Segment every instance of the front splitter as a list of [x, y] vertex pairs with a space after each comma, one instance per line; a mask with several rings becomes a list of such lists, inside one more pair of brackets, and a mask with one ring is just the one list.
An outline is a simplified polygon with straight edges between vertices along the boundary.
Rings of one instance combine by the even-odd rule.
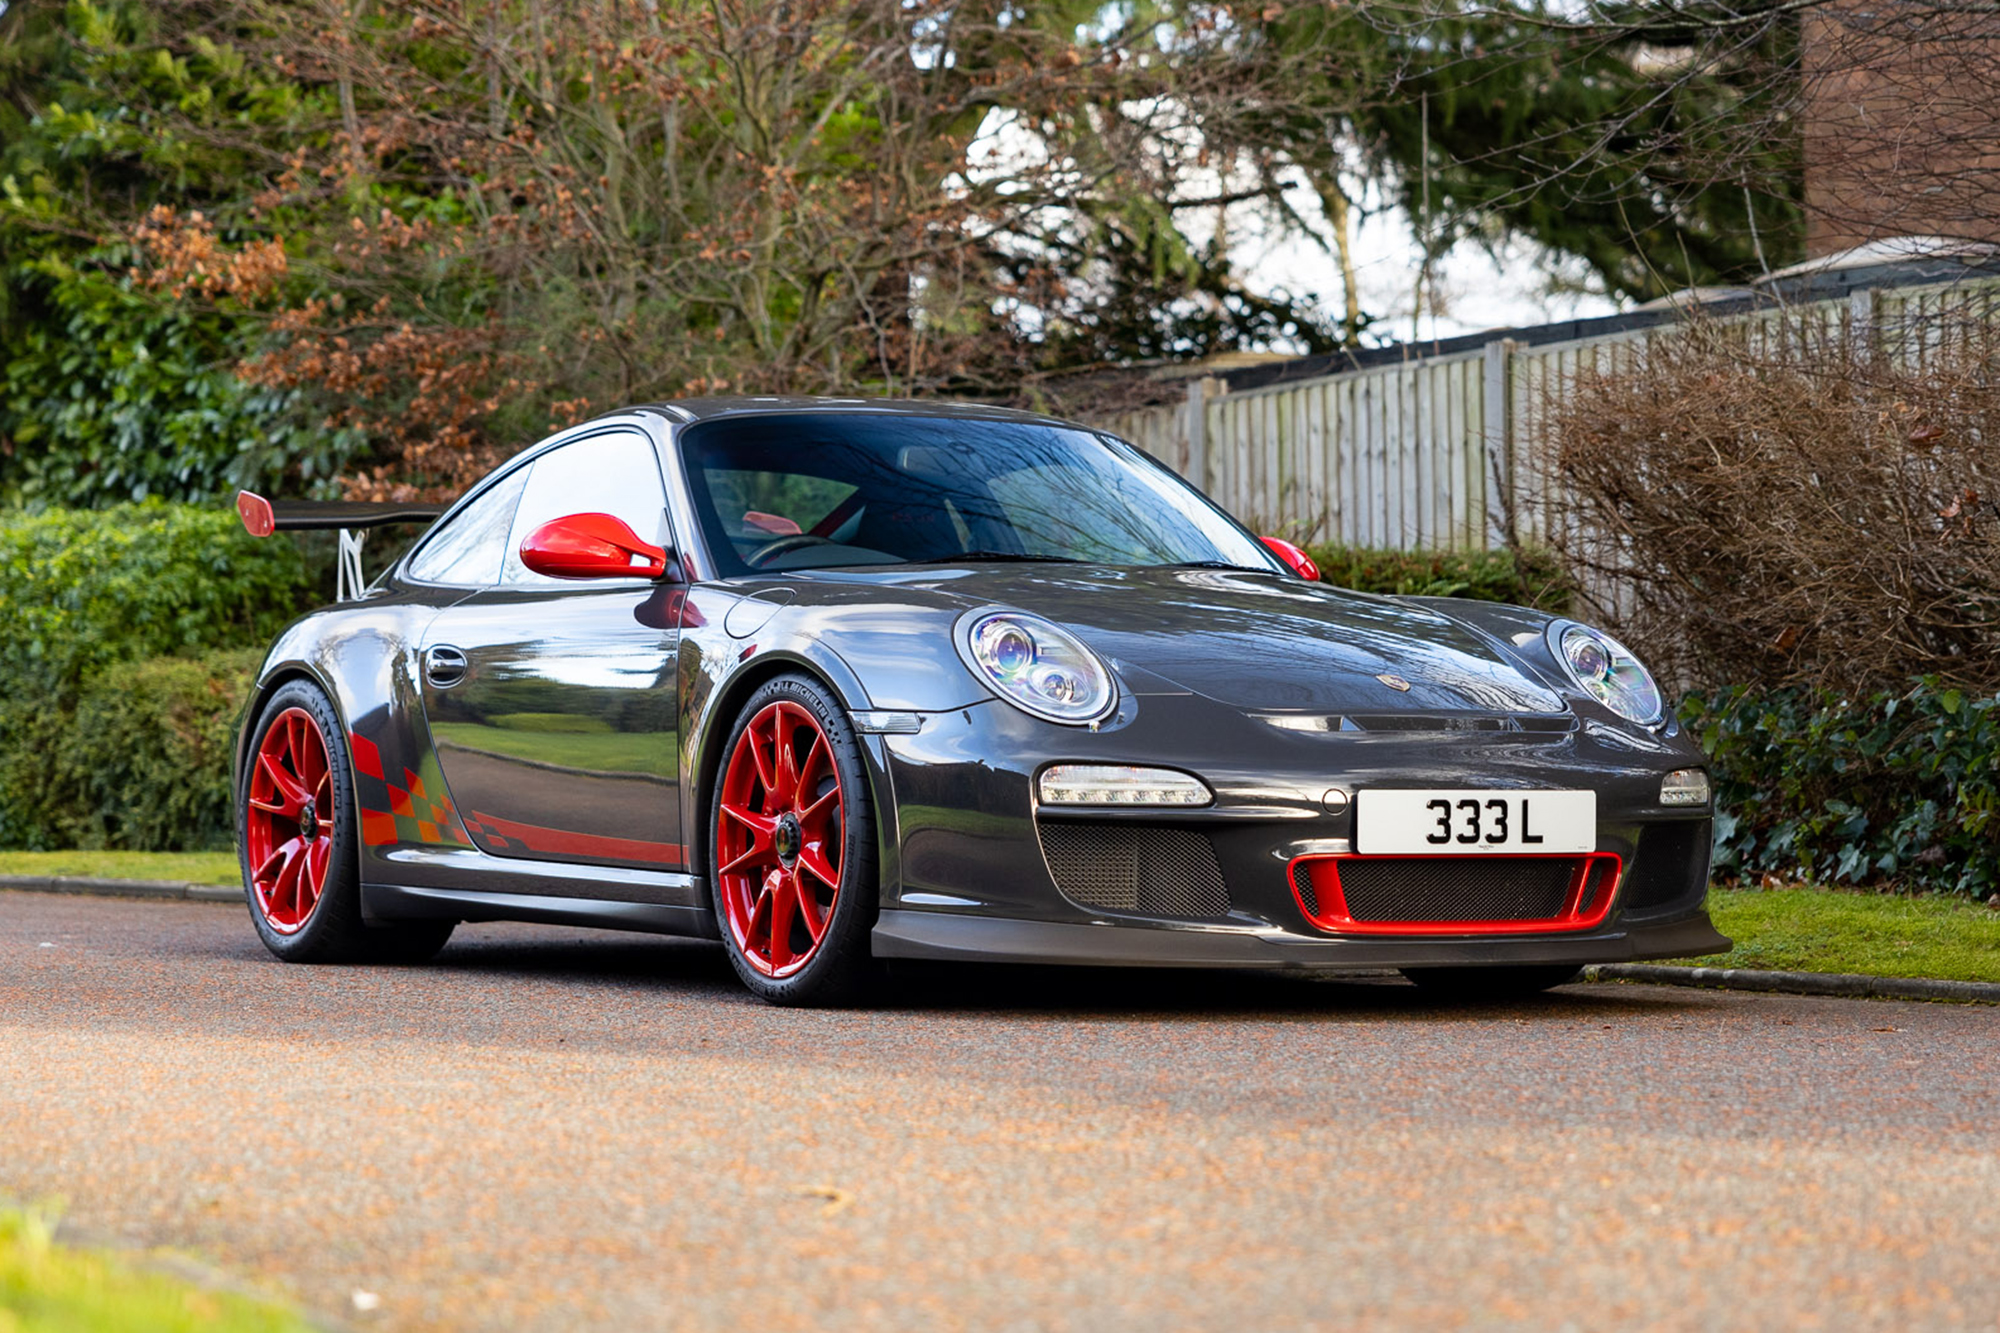
[[872, 953], [881, 958], [1091, 966], [1207, 967], [1319, 971], [1455, 966], [1519, 966], [1629, 962], [1643, 959], [1704, 956], [1728, 951], [1732, 941], [1716, 932], [1705, 911], [1662, 922], [1622, 923], [1613, 928], [1581, 934], [1497, 937], [1315, 938], [1285, 932], [1164, 926], [1121, 922], [1059, 923], [905, 910], [883, 910], [872, 934]]

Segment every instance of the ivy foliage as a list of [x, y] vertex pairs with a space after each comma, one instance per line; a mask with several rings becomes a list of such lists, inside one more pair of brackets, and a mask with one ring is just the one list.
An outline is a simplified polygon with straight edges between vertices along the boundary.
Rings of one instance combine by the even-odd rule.
[[1973, 695], [1928, 676], [1901, 691], [1856, 698], [1809, 689], [1761, 691], [1738, 687], [1686, 699], [1680, 718], [1711, 758], [1717, 805], [1716, 875], [1755, 881], [1766, 876], [1851, 884], [1878, 882], [1985, 897], [2000, 889], [2000, 699]]

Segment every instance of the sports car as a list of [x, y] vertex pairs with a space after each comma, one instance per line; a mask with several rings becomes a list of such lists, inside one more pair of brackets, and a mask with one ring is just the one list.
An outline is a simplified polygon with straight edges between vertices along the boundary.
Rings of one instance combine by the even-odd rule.
[[255, 930], [286, 961], [429, 958], [462, 921], [522, 920], [718, 939], [747, 988], [777, 1004], [844, 1004], [865, 993], [883, 960], [1396, 972], [1454, 993], [1526, 993], [1566, 982], [1586, 963], [1701, 954], [1729, 947], [1704, 912], [1713, 810], [1702, 759], [1631, 652], [1593, 627], [1513, 605], [1369, 595], [1325, 585], [1298, 547], [1252, 534], [1173, 472], [1129, 444], [1078, 424], [986, 407], [856, 400], [710, 399], [637, 407], [566, 430], [514, 456], [441, 513], [420, 506], [274, 503], [245, 492], [237, 505], [252, 533], [341, 526], [344, 567], [357, 575], [360, 528], [436, 518], [410, 550], [348, 599], [294, 621], [272, 645], [249, 702], [235, 760], [240, 849]]

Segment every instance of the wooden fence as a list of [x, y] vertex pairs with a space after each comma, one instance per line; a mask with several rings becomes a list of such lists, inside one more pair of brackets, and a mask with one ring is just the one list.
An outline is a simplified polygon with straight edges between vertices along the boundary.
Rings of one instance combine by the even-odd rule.
[[[1478, 349], [1235, 392], [1216, 377], [1190, 383], [1184, 403], [1111, 416], [1093, 423], [1125, 438], [1186, 475], [1226, 509], [1257, 528], [1305, 541], [1400, 549], [1479, 549], [1551, 538], [1567, 522], [1560, 496], [1544, 483], [1541, 465], [1550, 412], [1580, 371], [1639, 365], [1650, 345], [1687, 327], [1670, 319], [1644, 328], [1538, 347], [1499, 338]], [[2000, 328], [2000, 279], [1863, 290], [1841, 300], [1760, 309], [1716, 318], [1756, 345], [1776, 350], [1787, 339], [1861, 340], [1871, 352], [1919, 365], [1968, 337], [1990, 342]]]

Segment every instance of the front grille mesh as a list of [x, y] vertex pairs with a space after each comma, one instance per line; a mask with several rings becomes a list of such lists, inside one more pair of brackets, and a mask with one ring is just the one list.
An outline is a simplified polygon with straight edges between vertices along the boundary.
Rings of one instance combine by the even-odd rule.
[[[1405, 859], [1359, 859], [1341, 862], [1339, 876], [1350, 918], [1356, 922], [1546, 920], [1562, 916], [1576, 862], [1565, 857], [1505, 859], [1417, 857]], [[1317, 903], [1307, 903], [1308, 910], [1316, 912]]]
[[1230, 913], [1230, 898], [1213, 851], [1206, 837], [1183, 830], [1122, 823], [1079, 823], [1049, 821], [1039, 827], [1043, 849], [1058, 888], [1069, 899], [1085, 907], [1140, 914], [1199, 919], [1222, 917]]

